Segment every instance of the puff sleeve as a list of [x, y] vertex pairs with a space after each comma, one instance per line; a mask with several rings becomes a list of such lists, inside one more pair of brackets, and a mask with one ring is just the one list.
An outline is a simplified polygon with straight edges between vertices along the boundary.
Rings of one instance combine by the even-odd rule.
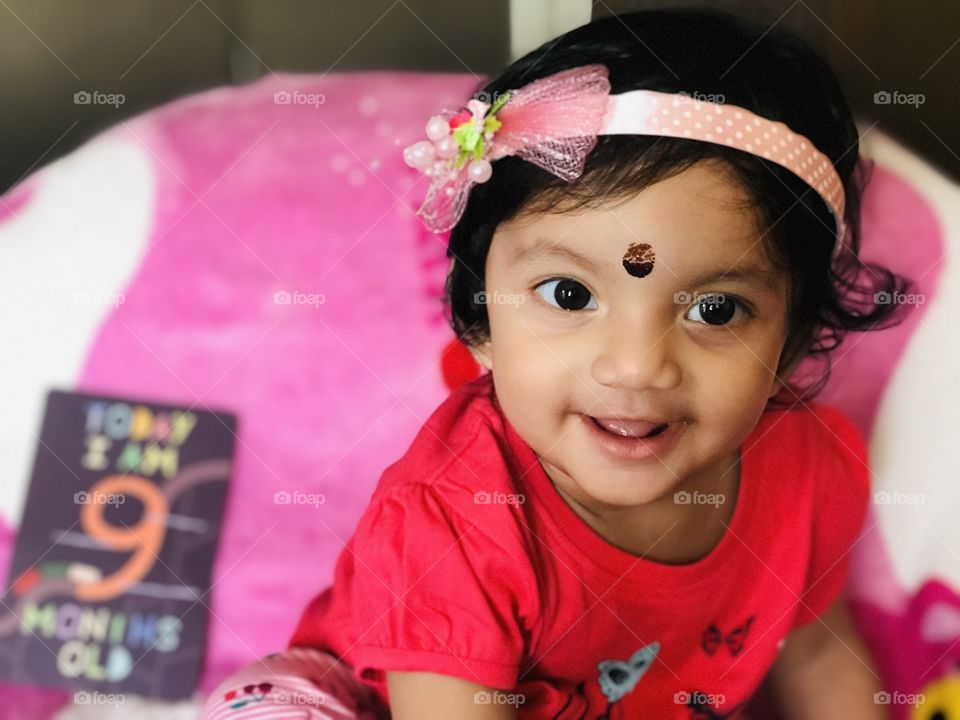
[[386, 670], [425, 671], [456, 676], [494, 688], [514, 689], [525, 646], [531, 599], [536, 596], [536, 584], [519, 540], [516, 519], [509, 507], [478, 505], [464, 491], [459, 499], [446, 497], [427, 484], [406, 483], [376, 495], [336, 565], [334, 593], [345, 592], [350, 602], [355, 640], [349, 654], [356, 673], [365, 681], [382, 686]]
[[870, 500], [870, 472], [865, 442], [857, 426], [837, 408], [820, 405], [813, 435], [817, 439], [815, 449], [818, 459], [818, 474], [812, 506], [813, 512], [811, 550], [805, 590], [800, 599], [793, 627], [798, 627], [813, 621], [829, 608], [840, 595], [846, 582], [853, 547], [863, 528]]

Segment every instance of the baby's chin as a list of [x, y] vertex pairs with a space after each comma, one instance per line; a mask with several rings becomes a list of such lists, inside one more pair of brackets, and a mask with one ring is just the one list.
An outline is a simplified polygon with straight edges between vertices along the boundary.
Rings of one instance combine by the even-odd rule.
[[548, 458], [541, 458], [541, 463], [553, 481], [572, 494], [575, 486], [576, 498], [587, 504], [611, 509], [636, 507], [664, 501], [672, 502], [673, 495], [682, 488], [683, 481], [677, 472], [664, 462], [655, 459], [651, 462], [633, 463], [612, 462], [603, 460], [594, 453], [593, 457], [556, 458], [554, 463]]
[[593, 502], [612, 508], [622, 508], [637, 507], [663, 502], [672, 502], [673, 495], [680, 489], [682, 482], [671, 470], [658, 463], [656, 467], [649, 467], [639, 471], [604, 472], [597, 468], [580, 477], [574, 476], [574, 481], [584, 495], [589, 497]]

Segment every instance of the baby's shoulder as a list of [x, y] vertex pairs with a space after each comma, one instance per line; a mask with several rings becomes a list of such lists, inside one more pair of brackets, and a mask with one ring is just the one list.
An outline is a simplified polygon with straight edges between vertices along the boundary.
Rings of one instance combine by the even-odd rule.
[[431, 415], [420, 429], [407, 451], [385, 470], [374, 494], [373, 501], [404, 498], [409, 503], [433, 503], [461, 516], [474, 517], [479, 507], [494, 505], [508, 510], [519, 495], [517, 471], [506, 436], [504, 420], [492, 400], [492, 385], [487, 375], [457, 388]]
[[793, 453], [809, 456], [814, 453], [828, 453], [832, 451], [843, 450], [856, 453], [863, 446], [863, 438], [860, 430], [851, 418], [841, 408], [825, 403], [812, 401], [787, 409], [775, 409], [764, 412], [747, 444], [755, 443], [765, 450], [781, 454]]
[[814, 492], [826, 485], [834, 492], [845, 489], [862, 494], [864, 486], [869, 484], [869, 470], [866, 444], [861, 430], [845, 411], [835, 406], [821, 402], [808, 402], [796, 407], [765, 412], [761, 420], [745, 445], [745, 451], [750, 453], [763, 474], [774, 473], [780, 478], [783, 487], [806, 488]]

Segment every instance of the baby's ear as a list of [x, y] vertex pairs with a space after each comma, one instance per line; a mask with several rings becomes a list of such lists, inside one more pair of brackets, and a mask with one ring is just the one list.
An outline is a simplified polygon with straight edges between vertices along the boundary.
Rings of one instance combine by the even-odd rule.
[[472, 356], [478, 363], [489, 371], [492, 371], [492, 354], [489, 339], [480, 345], [469, 345], [468, 348]]

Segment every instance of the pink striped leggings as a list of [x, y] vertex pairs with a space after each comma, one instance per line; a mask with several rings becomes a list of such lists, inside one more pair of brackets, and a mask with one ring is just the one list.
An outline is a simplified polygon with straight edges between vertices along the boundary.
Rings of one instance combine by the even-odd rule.
[[329, 653], [309, 648], [291, 648], [285, 651], [265, 657], [231, 675], [214, 690], [204, 704], [198, 720], [245, 720], [255, 718], [275, 718], [313, 720], [384, 720], [389, 714], [374, 691], [355, 677], [350, 667]]

